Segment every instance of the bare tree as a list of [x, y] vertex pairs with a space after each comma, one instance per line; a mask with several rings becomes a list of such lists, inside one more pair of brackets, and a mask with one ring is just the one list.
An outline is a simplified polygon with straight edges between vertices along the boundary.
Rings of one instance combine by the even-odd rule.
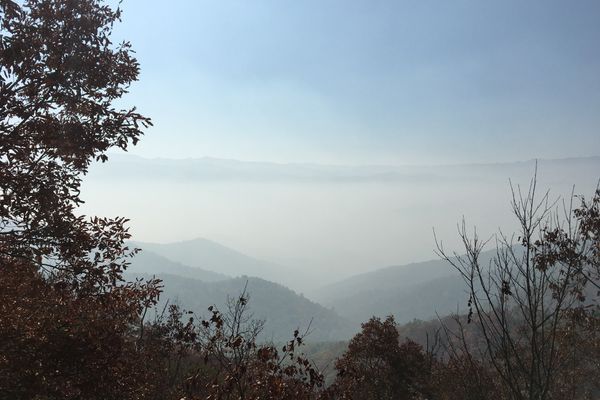
[[458, 229], [465, 251], [465, 256], [445, 251], [441, 242], [436, 239], [438, 254], [452, 265], [461, 275], [466, 285], [469, 297], [468, 323], [476, 323], [482, 342], [481, 347], [464, 340], [464, 324], [457, 324], [459, 332], [447, 332], [469, 358], [474, 357], [487, 363], [494, 369], [511, 399], [543, 400], [553, 398], [561, 372], [569, 352], [564, 351], [563, 337], [567, 323], [575, 310], [582, 310], [586, 299], [584, 294], [589, 287], [598, 285], [597, 277], [589, 267], [589, 262], [598, 246], [598, 235], [590, 234], [588, 226], [595, 225], [583, 223], [581, 210], [589, 209], [584, 202], [579, 209], [573, 210], [573, 195], [568, 202], [550, 202], [547, 191], [538, 200], [537, 191], [535, 174], [526, 193], [512, 186], [512, 210], [519, 224], [518, 234], [508, 236], [500, 232], [493, 238], [496, 246], [494, 256], [485, 261], [482, 252], [488, 241], [479, 239], [476, 230], [469, 236], [464, 220]]

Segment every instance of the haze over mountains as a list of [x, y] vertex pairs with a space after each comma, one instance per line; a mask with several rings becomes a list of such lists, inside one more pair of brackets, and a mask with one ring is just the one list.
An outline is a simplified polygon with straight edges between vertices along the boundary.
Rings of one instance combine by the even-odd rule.
[[[385, 267], [366, 273], [357, 275], [322, 287], [308, 294], [314, 299], [322, 304], [332, 308], [340, 315], [356, 322], [368, 320], [373, 315], [381, 316], [394, 315], [398, 322], [405, 323], [415, 319], [426, 320], [466, 310], [468, 298], [465, 291], [464, 281], [457, 271], [445, 260], [439, 259], [424, 262]], [[480, 262], [484, 265], [490, 262], [496, 250], [490, 250], [480, 254]]]
[[[203, 239], [164, 245], [142, 243], [132, 243], [132, 245], [143, 249], [133, 260], [128, 272], [130, 278], [156, 276], [163, 280], [164, 289], [158, 308], [159, 311], [169, 304], [178, 304], [184, 309], [193, 311], [199, 316], [206, 315], [208, 306], [215, 305], [222, 310], [226, 309], [227, 297], [236, 298], [246, 285], [250, 296], [250, 306], [253, 317], [266, 320], [262, 340], [287, 341], [294, 330], [311, 328], [310, 342], [346, 340], [356, 333], [363, 316], [395, 314], [400, 316], [399, 320], [410, 320], [431, 315], [421, 310], [407, 310], [405, 305], [412, 304], [410, 283], [417, 281], [429, 283], [429, 278], [434, 278], [439, 274], [452, 273], [440, 262], [434, 262], [421, 268], [412, 266], [387, 268], [373, 273], [361, 285], [362, 277], [355, 277], [317, 291], [314, 298], [319, 298], [318, 293], [328, 293], [322, 300], [326, 307], [277, 283], [252, 276], [257, 261], [249, 257], [243, 258], [235, 251]], [[204, 269], [188, 266], [164, 256], [181, 254], [180, 259], [185, 258], [194, 266], [201, 260], [212, 260], [207, 265], [219, 270], [227, 270], [232, 276], [217, 273]], [[382, 305], [379, 300], [387, 301], [386, 297], [374, 298], [372, 293], [377, 287], [386, 288], [389, 293], [406, 298], [407, 302], [396, 309], [397, 301]], [[430, 299], [425, 303], [431, 306], [440, 300], [436, 292], [430, 292]], [[212, 251], [219, 248], [220, 257], [216, 257]], [[346, 296], [346, 290], [352, 290], [355, 296]], [[235, 264], [230, 263], [229, 255], [234, 255]], [[390, 278], [398, 278], [393, 285]], [[170, 253], [175, 249], [182, 253]], [[453, 301], [458, 296], [453, 292]], [[415, 280], [410, 276], [415, 272]], [[358, 305], [355, 301], [364, 302]]]
[[[215, 305], [222, 311], [226, 310], [228, 297], [237, 298], [246, 285], [250, 298], [250, 309], [254, 318], [265, 320], [265, 328], [261, 339], [280, 341], [289, 340], [295, 329], [310, 329], [310, 338], [314, 341], [326, 341], [347, 339], [355, 333], [359, 325], [277, 283], [256, 277], [255, 273], [261, 274], [265, 272], [258, 261], [213, 242], [203, 239], [164, 245], [134, 242], [130, 245], [143, 249], [133, 260], [127, 272], [129, 277], [159, 277], [163, 282], [163, 292], [157, 309], [161, 311], [167, 304], [178, 304], [184, 309], [193, 311], [199, 316], [206, 315], [208, 306]], [[170, 259], [165, 256], [175, 256], [178, 260], [185, 259], [192, 265], [202, 264], [221, 271], [227, 271], [230, 276], [195, 267], [191, 267]]]
[[[332, 165], [308, 163], [280, 163], [213, 158], [209, 157], [181, 159], [153, 158], [145, 158], [129, 154], [114, 154], [110, 156], [111, 163], [97, 165], [90, 174], [91, 179], [127, 180], [131, 179], [159, 181], [163, 180], [189, 182], [198, 181], [232, 181], [243, 182], [280, 181], [341, 183], [374, 181], [393, 182], [413, 182], [428, 183], [432, 181], [452, 179], [456, 181], [488, 179], [499, 174], [502, 179], [521, 178], [523, 174], [530, 178], [533, 172], [532, 168], [537, 161], [540, 172], [540, 178], [549, 183], [562, 184], [573, 177], [570, 172], [600, 165], [600, 156], [557, 159], [545, 159], [514, 162], [497, 162], [473, 164], [431, 165]], [[594, 177], [594, 173], [590, 171], [587, 176]]]
[[[262, 339], [285, 341], [296, 328], [304, 329], [310, 325], [311, 329], [310, 342], [345, 340], [356, 333], [361, 323], [373, 316], [394, 315], [399, 323], [407, 322], [417, 319], [426, 320], [457, 311], [464, 311], [467, 301], [462, 280], [457, 273], [447, 262], [440, 260], [381, 268], [371, 272], [354, 276], [314, 290], [305, 295], [297, 293], [280, 284], [259, 261], [206, 239], [197, 239], [188, 241], [165, 244], [157, 244], [133, 242], [133, 246], [144, 249], [133, 261], [128, 273], [130, 277], [137, 276], [145, 277], [156, 276], [163, 280], [164, 289], [158, 309], [173, 302], [202, 316], [211, 304], [225, 310], [228, 296], [235, 299], [247, 284], [251, 310], [255, 317], [266, 321]], [[489, 258], [492, 252], [482, 254], [482, 260]], [[207, 270], [226, 271], [228, 275]]]
[[359, 324], [339, 316], [333, 311], [298, 294], [279, 284], [258, 278], [246, 277], [241, 277], [215, 282], [203, 282], [199, 280], [183, 278], [176, 275], [158, 274], [164, 283], [163, 301], [158, 305], [159, 310], [166, 300], [178, 304], [184, 309], [193, 311], [199, 316], [209, 317], [207, 308], [212, 305], [216, 305], [222, 312], [227, 310], [227, 298], [237, 298], [246, 285], [249, 295], [249, 309], [253, 318], [265, 320], [265, 327], [262, 333], [262, 339], [280, 342], [290, 340], [296, 328], [302, 331], [309, 330], [311, 342], [331, 341], [348, 339], [357, 332]]
[[[206, 158], [185, 160], [147, 159], [126, 155], [116, 155], [106, 164], [93, 166], [84, 186], [87, 203], [81, 210], [87, 214], [130, 216], [135, 246], [145, 250], [133, 260], [129, 274], [145, 276], [156, 275], [164, 280], [165, 289], [161, 302], [174, 301], [202, 315], [211, 303], [223, 307], [228, 296], [237, 296], [247, 282], [251, 297], [251, 307], [256, 317], [266, 319], [265, 338], [284, 341], [294, 329], [305, 326], [312, 320], [312, 341], [348, 339], [369, 316], [393, 314], [400, 323], [465, 310], [466, 300], [460, 276], [445, 262], [435, 258], [432, 227], [448, 249], [460, 249], [455, 226], [464, 214], [468, 222], [477, 226], [482, 237], [488, 237], [500, 227], [506, 232], [512, 232], [509, 179], [516, 185], [527, 185], [535, 169], [534, 161], [517, 163], [441, 166], [336, 166], [260, 163]], [[538, 163], [538, 186], [540, 193], [549, 188], [552, 195], [568, 195], [575, 184], [575, 193], [590, 194], [597, 185], [600, 157], [557, 160], [543, 160]]]
[[181, 277], [201, 280], [207, 282], [214, 282], [232, 278], [224, 274], [215, 272], [197, 267], [191, 267], [167, 258], [149, 250], [150, 247], [136, 242], [132, 242], [131, 246], [144, 249], [140, 252], [131, 260], [131, 264], [127, 271], [131, 274], [138, 274], [159, 275], [163, 273], [173, 274]]
[[[243, 275], [268, 279], [292, 287], [296, 287], [295, 283], [303, 280], [302, 275], [289, 270], [280, 265], [256, 259], [203, 237], [190, 240], [164, 244], [141, 242], [134, 242], [135, 246], [179, 263], [206, 271], [219, 271], [222, 277], [237, 277]], [[208, 281], [222, 280], [209, 277]], [[190, 276], [198, 279], [205, 280], [200, 276]], [[174, 274], [182, 275], [174, 272]]]
[[[464, 216], [469, 226], [476, 226], [484, 238], [501, 228], [508, 233], [514, 230], [509, 203], [510, 195], [509, 178], [516, 185], [527, 185], [535, 170], [535, 161], [470, 165], [428, 166], [335, 166], [308, 164], [282, 164], [213, 159], [209, 158], [180, 160], [148, 159], [127, 155], [112, 155], [109, 163], [93, 165], [82, 189], [86, 202], [80, 212], [90, 215], [128, 216], [134, 239], [141, 242], [162, 243], [184, 242], [199, 237], [206, 238], [259, 261], [251, 262], [253, 275], [277, 280], [300, 292], [307, 292], [320, 286], [385, 266], [406, 264], [435, 259], [432, 228], [449, 249], [461, 249], [455, 226]], [[597, 185], [597, 172], [600, 168], [600, 156], [557, 160], [540, 160], [538, 164], [538, 192], [551, 189], [551, 196], [568, 195], [575, 184], [575, 193], [590, 194]], [[261, 269], [278, 275], [269, 276], [258, 273]], [[211, 269], [202, 262], [194, 266]], [[189, 260], [173, 258], [185, 265]]]

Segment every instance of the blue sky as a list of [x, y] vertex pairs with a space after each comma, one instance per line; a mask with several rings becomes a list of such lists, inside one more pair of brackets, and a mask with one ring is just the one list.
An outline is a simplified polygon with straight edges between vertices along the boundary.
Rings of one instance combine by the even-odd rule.
[[600, 2], [594, 0], [562, 1], [428, 1], [424, 0], [404, 1], [277, 1], [125, 0], [123, 20], [114, 36], [132, 41], [143, 71], [126, 100], [154, 119], [155, 125], [132, 152], [147, 157], [187, 158], [205, 156], [265, 161], [349, 164], [427, 164], [485, 162], [600, 155]]

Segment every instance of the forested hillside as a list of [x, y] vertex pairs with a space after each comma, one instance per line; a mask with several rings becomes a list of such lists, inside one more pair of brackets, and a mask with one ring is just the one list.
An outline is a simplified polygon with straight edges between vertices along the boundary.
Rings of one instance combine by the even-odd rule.
[[[465, 294], [464, 284], [458, 272], [445, 260], [433, 260], [425, 262], [383, 268], [367, 273], [355, 276], [321, 288], [310, 294], [314, 299], [327, 306], [332, 307], [339, 314], [353, 321], [364, 321], [374, 315], [393, 315], [400, 324], [415, 319], [427, 320], [437, 316], [466, 310], [468, 298]], [[481, 254], [483, 263], [489, 263], [495, 251], [491, 250]]]
[[[265, 320], [265, 326], [259, 337], [259, 341], [268, 341], [283, 342], [290, 339], [295, 329], [304, 331], [308, 329], [310, 333], [306, 338], [307, 342], [314, 343], [325, 341], [348, 339], [358, 330], [359, 324], [351, 322], [341, 317], [334, 312], [301, 296], [279, 284], [252, 277], [241, 277], [211, 282], [207, 282], [167, 273], [160, 273], [155, 275], [162, 280], [163, 290], [156, 311], [162, 310], [167, 301], [171, 304], [177, 304], [183, 309], [192, 311], [199, 317], [206, 317], [210, 314], [207, 309], [213, 305], [222, 310], [227, 309], [227, 299], [236, 299], [247, 285], [247, 292], [249, 299], [249, 311], [253, 319]], [[142, 274], [136, 274], [142, 277], [149, 276]]]

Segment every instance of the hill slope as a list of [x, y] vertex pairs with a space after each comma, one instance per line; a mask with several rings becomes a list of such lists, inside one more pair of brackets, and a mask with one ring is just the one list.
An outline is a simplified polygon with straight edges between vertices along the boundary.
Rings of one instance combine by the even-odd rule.
[[358, 325], [352, 323], [326, 308], [301, 296], [281, 285], [258, 278], [241, 277], [213, 282], [206, 282], [169, 274], [160, 274], [157, 276], [163, 280], [164, 290], [157, 310], [161, 310], [166, 301], [178, 304], [184, 309], [191, 310], [200, 315], [207, 316], [207, 308], [211, 305], [215, 305], [223, 311], [226, 307], [227, 296], [236, 297], [243, 289], [247, 281], [250, 300], [250, 310], [255, 318], [266, 320], [262, 338], [266, 340], [280, 341], [289, 340], [295, 328], [306, 329], [310, 323], [311, 333], [306, 340], [314, 342], [348, 339], [357, 331]]
[[[311, 294], [312, 298], [324, 305], [331, 307], [342, 316], [356, 322], [365, 321], [373, 315], [382, 316], [393, 314], [400, 323], [418, 319], [428, 319], [465, 309], [467, 301], [463, 280], [446, 260], [432, 260], [430, 261], [399, 266], [393, 266], [358, 275], [321, 288]], [[494, 255], [493, 250], [481, 254], [481, 260], [484, 264]]]
[[135, 246], [182, 264], [215, 272], [233, 277], [242, 276], [252, 276], [280, 283], [291, 288], [298, 289], [307, 279], [294, 269], [287, 268], [280, 265], [256, 259], [220, 244], [204, 238], [196, 239], [165, 244], [141, 242], [136, 242]]
[[210, 282], [230, 279], [231, 277], [226, 275], [195, 267], [191, 267], [178, 262], [173, 261], [149, 250], [143, 250], [132, 259], [131, 264], [127, 271], [132, 274], [141, 274], [156, 275], [165, 273]]

